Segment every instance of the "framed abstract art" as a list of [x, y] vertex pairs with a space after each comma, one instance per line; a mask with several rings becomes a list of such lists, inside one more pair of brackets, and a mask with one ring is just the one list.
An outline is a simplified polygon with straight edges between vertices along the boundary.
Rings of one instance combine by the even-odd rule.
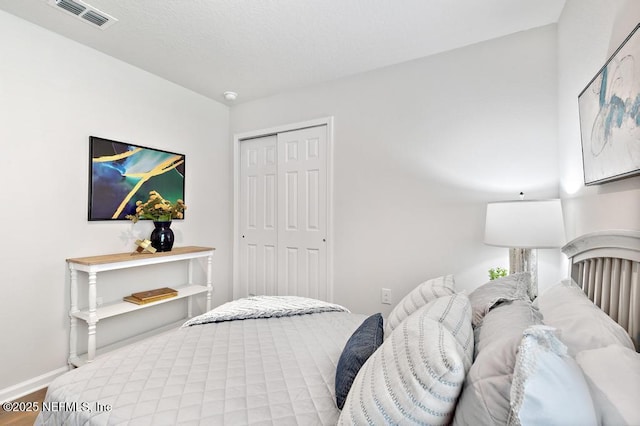
[[108, 220], [128, 220], [124, 217], [135, 212], [135, 203], [139, 200], [147, 200], [150, 191], [154, 190], [173, 203], [180, 199], [184, 200], [185, 174], [185, 155], [91, 136], [89, 152], [89, 190], [88, 217], [89, 221]]
[[635, 28], [578, 97], [585, 185], [598, 184], [640, 174], [640, 38], [639, 25]]

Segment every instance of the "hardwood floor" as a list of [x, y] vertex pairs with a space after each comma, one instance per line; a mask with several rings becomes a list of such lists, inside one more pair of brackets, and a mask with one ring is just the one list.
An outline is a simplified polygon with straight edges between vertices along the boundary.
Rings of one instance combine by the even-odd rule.
[[[7, 426], [32, 426], [40, 410], [30, 411], [12, 411], [8, 412], [3, 409], [0, 409], [0, 425]], [[23, 408], [28, 409], [34, 407], [36, 404], [38, 408], [40, 408], [44, 399], [47, 389], [48, 388], [44, 388], [14, 401], [14, 403], [24, 403]]]

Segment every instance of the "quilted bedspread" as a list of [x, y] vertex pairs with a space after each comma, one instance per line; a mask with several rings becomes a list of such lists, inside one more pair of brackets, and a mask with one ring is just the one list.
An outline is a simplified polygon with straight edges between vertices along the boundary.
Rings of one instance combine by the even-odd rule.
[[320, 300], [296, 296], [275, 296], [259, 295], [238, 299], [224, 304], [208, 312], [188, 320], [183, 327], [209, 323], [244, 319], [267, 318], [335, 311], [350, 312], [341, 305], [334, 304]]
[[336, 424], [339, 414], [335, 401], [334, 388], [336, 366], [345, 342], [367, 316], [342, 312], [324, 312], [302, 315], [220, 322], [181, 328], [107, 354], [91, 363], [60, 376], [50, 386], [36, 424], [53, 425], [125, 425], [242, 425], [246, 424], [309, 425]]

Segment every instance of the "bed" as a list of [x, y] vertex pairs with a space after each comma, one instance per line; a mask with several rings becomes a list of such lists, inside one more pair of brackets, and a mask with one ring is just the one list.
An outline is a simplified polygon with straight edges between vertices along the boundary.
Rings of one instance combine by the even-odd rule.
[[616, 230], [591, 233], [577, 238], [569, 243], [563, 248], [563, 252], [571, 260], [570, 275], [573, 279], [584, 291], [593, 302], [628, 331], [634, 342], [636, 349], [640, 349], [640, 231]]
[[456, 291], [453, 275], [428, 279], [405, 296], [387, 316], [353, 314], [342, 306], [306, 298], [259, 296], [233, 301], [185, 323], [180, 329], [109, 353], [56, 379], [49, 387], [36, 424], [156, 425], [263, 424], [267, 425], [404, 424], [515, 424], [640, 424], [640, 354], [636, 353], [638, 334], [640, 231], [618, 231], [586, 235], [573, 241], [562, 249], [571, 260], [570, 277], [551, 287], [532, 302], [528, 297], [529, 274], [515, 274], [485, 283], [469, 294]]

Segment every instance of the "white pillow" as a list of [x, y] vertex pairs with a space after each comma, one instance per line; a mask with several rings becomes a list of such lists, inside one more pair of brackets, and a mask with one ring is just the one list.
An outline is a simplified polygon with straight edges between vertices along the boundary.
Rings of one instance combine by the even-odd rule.
[[640, 425], [640, 354], [628, 348], [617, 345], [580, 352], [576, 357], [576, 361], [582, 369], [589, 385], [601, 425]]
[[[450, 331], [465, 354], [473, 354], [474, 348], [474, 335], [472, 327], [467, 327], [471, 322], [472, 311], [470, 301], [467, 295], [463, 293], [456, 293], [451, 295], [438, 298], [426, 304], [424, 308], [424, 312], [427, 317], [443, 324], [448, 331]], [[470, 365], [473, 361], [472, 355], [469, 360]]]
[[348, 395], [339, 420], [340, 425], [369, 424], [424, 424], [443, 425], [451, 423], [458, 398], [473, 356], [473, 343], [464, 349], [457, 341], [456, 336], [472, 335], [469, 304], [462, 317], [453, 333], [447, 328], [448, 318], [438, 322], [429, 316], [430, 305], [426, 305], [418, 310], [399, 325], [362, 367], [355, 379]]
[[440, 297], [450, 295], [455, 293], [454, 287], [455, 287], [453, 275], [448, 275], [425, 281], [419, 285], [402, 299], [392, 310], [385, 322], [385, 338], [405, 319], [420, 308], [430, 302]]
[[511, 409], [508, 420], [508, 425], [578, 425], [585, 426], [598, 424], [597, 417], [589, 389], [582, 372], [574, 359], [568, 356], [566, 347], [555, 335], [552, 327], [537, 325], [525, 330], [518, 352], [510, 393], [511, 399]]
[[543, 322], [557, 329], [560, 339], [567, 345], [570, 355], [574, 356], [583, 350], [594, 349], [616, 344], [635, 350], [633, 343], [627, 332], [610, 317], [589, 300], [584, 292], [570, 278], [546, 290], [535, 302], [543, 316]]

